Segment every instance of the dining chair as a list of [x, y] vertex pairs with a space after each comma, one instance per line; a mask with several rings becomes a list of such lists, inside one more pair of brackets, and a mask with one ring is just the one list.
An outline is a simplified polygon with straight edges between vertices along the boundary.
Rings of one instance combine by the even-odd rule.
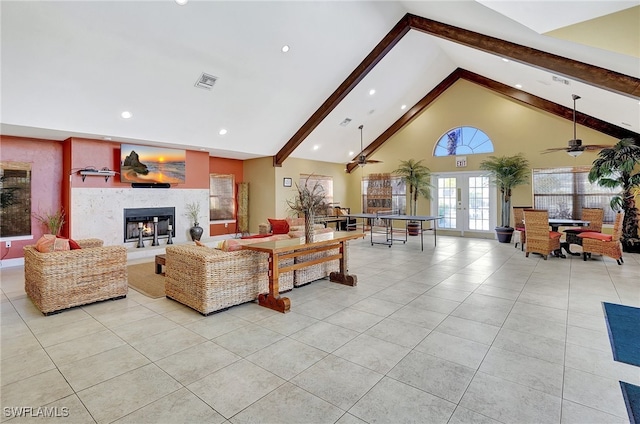
[[620, 265], [624, 262], [622, 258], [622, 246], [620, 241], [622, 234], [622, 226], [625, 213], [621, 212], [616, 214], [614, 222], [613, 231], [611, 235], [598, 232], [584, 232], [577, 235], [582, 239], [583, 259], [585, 262], [589, 256], [590, 259], [592, 253], [603, 255], [616, 259], [617, 264]]
[[585, 221], [589, 221], [589, 225], [582, 227], [574, 227], [566, 228], [564, 231], [566, 235], [566, 242], [570, 244], [582, 245], [582, 238], [578, 237], [579, 234], [585, 232], [601, 232], [603, 223], [604, 211], [602, 208], [583, 208], [581, 219]]
[[513, 206], [514, 222], [514, 247], [517, 248], [520, 243], [521, 250], [524, 251], [524, 245], [526, 242], [526, 234], [524, 222], [524, 215], [523, 210], [532, 208], [529, 206], [524, 207], [518, 206]]
[[526, 236], [526, 241], [525, 256], [528, 257], [530, 252], [540, 253], [546, 261], [548, 254], [560, 250], [560, 241], [561, 233], [549, 230], [548, 214], [548, 210], [524, 209], [524, 217]]

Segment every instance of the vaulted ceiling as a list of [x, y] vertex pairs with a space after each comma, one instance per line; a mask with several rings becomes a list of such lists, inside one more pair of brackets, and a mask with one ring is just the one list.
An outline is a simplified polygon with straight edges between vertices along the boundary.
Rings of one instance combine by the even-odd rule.
[[[509, 97], [570, 119], [573, 93], [581, 96], [578, 106], [580, 122], [618, 137], [640, 132], [640, 8], [637, 1], [511, 1], [234, 2], [192, 0], [182, 7], [171, 0], [118, 2], [1, 1], [1, 134], [61, 140], [74, 136], [205, 150], [216, 156], [243, 159], [272, 155], [276, 165], [291, 157], [346, 163], [360, 150], [359, 125], [364, 125], [364, 143], [370, 153], [459, 77], [470, 80]], [[211, 91], [193, 86], [203, 72], [218, 77]], [[134, 115], [129, 120], [119, 116], [126, 109]], [[280, 50], [285, 44], [291, 48], [286, 54]]]

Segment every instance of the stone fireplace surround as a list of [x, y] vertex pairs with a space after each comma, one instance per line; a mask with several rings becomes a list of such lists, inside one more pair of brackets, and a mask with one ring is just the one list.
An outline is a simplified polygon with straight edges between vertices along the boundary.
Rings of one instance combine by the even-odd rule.
[[[209, 189], [187, 189], [171, 188], [167, 189], [151, 188], [88, 188], [76, 187], [71, 189], [71, 209], [69, 213], [71, 220], [71, 238], [77, 239], [92, 238], [99, 238], [103, 240], [105, 245], [123, 245], [128, 248], [135, 248], [138, 241], [124, 242], [123, 229], [125, 224], [124, 209], [141, 208], [154, 208], [175, 207], [175, 214], [173, 227], [174, 235], [174, 243], [183, 243], [191, 240], [189, 233], [189, 229], [193, 224], [185, 215], [187, 203], [196, 202], [200, 205], [200, 226], [204, 228], [203, 239], [209, 238], [208, 211]], [[166, 244], [166, 238], [160, 241], [160, 247], [164, 248]], [[145, 246], [149, 246], [151, 242], [145, 240]], [[152, 249], [146, 247], [138, 251]]]

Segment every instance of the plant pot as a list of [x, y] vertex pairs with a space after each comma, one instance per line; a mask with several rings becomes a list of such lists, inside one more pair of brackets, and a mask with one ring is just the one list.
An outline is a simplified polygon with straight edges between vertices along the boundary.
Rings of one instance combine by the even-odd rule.
[[625, 239], [621, 240], [623, 251], [623, 252], [630, 253], [640, 253], [640, 239], [635, 238], [637, 239]]
[[496, 227], [495, 229], [499, 243], [510, 243], [511, 241], [514, 230], [514, 228], [510, 227]]
[[407, 226], [407, 230], [409, 235], [412, 236], [416, 236], [420, 234], [420, 224], [421, 223], [417, 222], [410, 221]]
[[200, 241], [201, 237], [203, 233], [203, 228], [198, 225], [200, 224], [196, 222], [193, 227], [191, 227], [189, 231], [191, 237], [193, 241]]

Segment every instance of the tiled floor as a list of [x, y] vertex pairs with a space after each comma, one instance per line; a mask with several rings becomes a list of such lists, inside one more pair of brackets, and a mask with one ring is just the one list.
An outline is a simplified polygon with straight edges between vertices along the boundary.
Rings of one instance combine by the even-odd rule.
[[50, 411], [69, 415], [67, 419], [53, 418], [54, 422], [176, 423], [180, 422], [235, 423], [621, 423], [629, 422], [617, 380], [640, 384], [640, 368], [613, 361], [601, 305], [605, 301], [640, 306], [640, 255], [626, 254], [624, 266], [599, 256], [585, 263], [580, 257], [542, 259], [492, 240], [439, 237], [437, 249], [429, 236], [423, 253], [414, 238], [409, 245], [371, 246], [365, 239], [351, 243], [351, 272], [358, 275], [359, 286], [351, 288], [321, 280], [290, 292], [291, 312], [285, 316], [250, 303], [207, 317], [164, 298], [153, 300], [131, 290], [127, 299], [98, 303], [44, 318], [24, 294], [22, 268], [2, 269], [1, 337], [1, 393], [2, 419], [13, 421], [9, 407], [58, 407]]

